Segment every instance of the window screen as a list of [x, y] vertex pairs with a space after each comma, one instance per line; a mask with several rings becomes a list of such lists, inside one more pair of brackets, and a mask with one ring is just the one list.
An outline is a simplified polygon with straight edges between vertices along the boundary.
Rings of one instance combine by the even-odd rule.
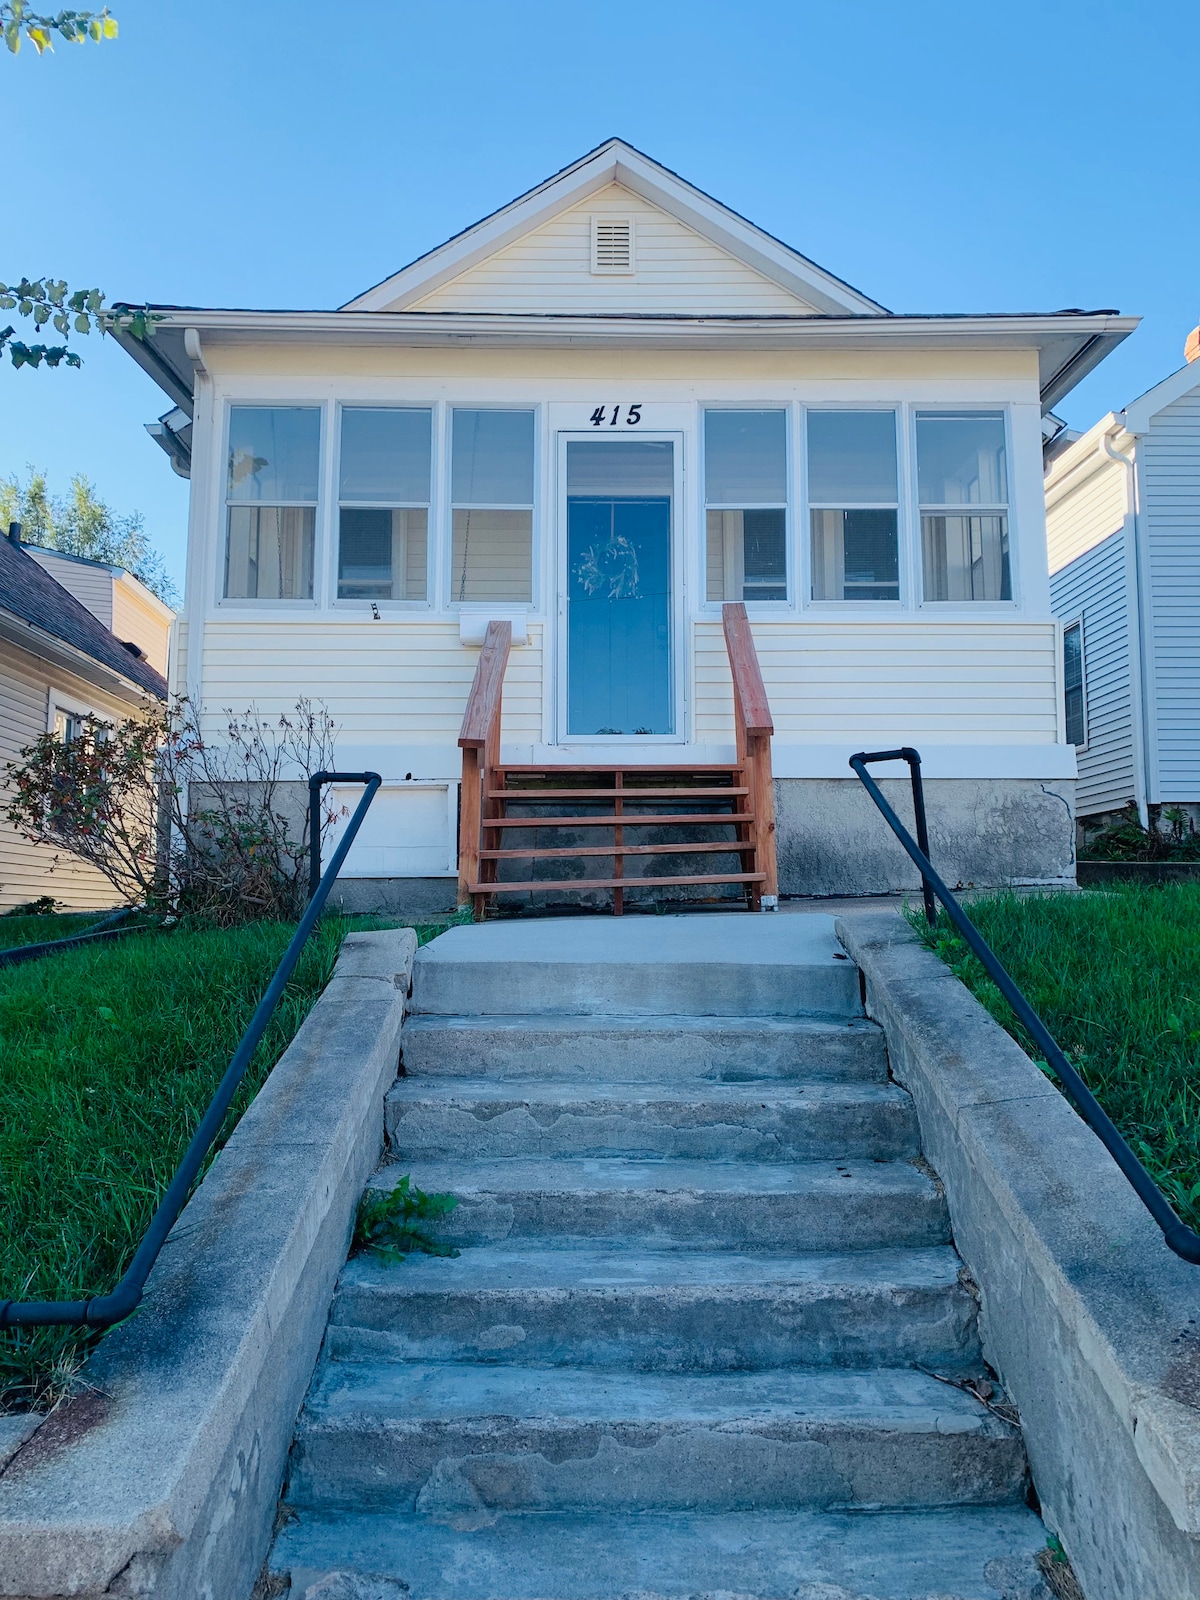
[[894, 411], [809, 411], [807, 418], [807, 448], [812, 572], [811, 593], [814, 600], [899, 600], [897, 422]]
[[320, 410], [316, 407], [236, 407], [231, 408], [227, 473], [227, 537], [224, 591], [226, 598], [311, 599], [313, 594], [313, 562], [320, 455]]
[[532, 512], [534, 493], [534, 415], [533, 411], [454, 409], [452, 420], [452, 602], [487, 600], [528, 601], [532, 599]]
[[429, 504], [431, 471], [432, 413], [421, 409], [347, 408], [342, 410], [339, 490], [338, 598], [368, 600], [425, 600], [427, 595]]
[[916, 427], [924, 596], [927, 601], [999, 601], [1012, 599], [1007, 508], [1007, 477], [1004, 417], [999, 413], [918, 413]]

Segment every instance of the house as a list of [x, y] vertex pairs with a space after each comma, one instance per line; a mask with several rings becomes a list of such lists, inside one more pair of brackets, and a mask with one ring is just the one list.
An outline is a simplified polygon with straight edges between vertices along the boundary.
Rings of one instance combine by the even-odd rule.
[[168, 670], [170, 631], [175, 612], [133, 574], [122, 567], [23, 542], [24, 551], [84, 605], [121, 643], [131, 643], [142, 651], [142, 656], [164, 679]]
[[[302, 694], [326, 703], [340, 728], [339, 765], [379, 770], [386, 782], [347, 864], [362, 904], [445, 904], [458, 870], [463, 719], [489, 621], [512, 625], [497, 746], [490, 759], [502, 791], [527, 786], [525, 814], [500, 830], [485, 784], [479, 845], [500, 878], [579, 878], [583, 837], [555, 836], [531, 862], [529, 841], [554, 811], [583, 818], [568, 789], [665, 784], [669, 812], [691, 818], [724, 785], [745, 792], [722, 607], [744, 606], [769, 708], [781, 893], [869, 893], [916, 881], [846, 765], [854, 750], [912, 744], [923, 754], [935, 850], [951, 882], [1072, 881], [1075, 753], [1065, 736], [1059, 631], [1049, 599], [1041, 475], [1042, 415], [1137, 324], [1112, 312], [966, 316], [897, 315], [615, 138], [335, 311], [260, 311], [156, 306], [151, 338], [118, 337], [172, 401], [153, 433], [192, 485], [186, 595], [172, 675], [218, 730], [221, 707], [284, 711]], [[646, 849], [650, 870], [687, 885], [662, 852], [684, 850], [664, 826]], [[746, 833], [726, 830], [725, 881], [745, 878]], [[601, 874], [616, 874], [635, 849], [609, 828], [592, 848], [622, 845]], [[608, 823], [644, 829], [648, 813], [616, 802]], [[685, 778], [698, 788], [697, 809], [678, 795]]]
[[1109, 413], [1084, 434], [1050, 447], [1045, 483], [1052, 605], [1063, 629], [1066, 738], [1075, 748], [1078, 762], [1077, 810], [1081, 820], [1096, 822], [1133, 802], [1145, 824], [1150, 808], [1174, 804], [1200, 815], [1200, 359], [1199, 329], [1188, 338], [1186, 364], [1118, 413]]
[[[109, 719], [124, 719], [166, 699], [168, 683], [152, 657], [162, 660], [171, 614], [138, 583], [129, 600], [120, 584], [130, 576], [113, 568], [22, 545], [16, 525], [0, 540], [0, 777], [19, 752], [49, 730], [73, 738], [88, 715]], [[114, 889], [95, 869], [47, 846], [30, 844], [0, 814], [0, 911], [49, 895], [69, 909], [98, 909], [113, 904]], [[80, 594], [89, 593], [98, 609], [106, 604], [123, 632], [139, 633], [146, 643], [121, 638], [98, 619], [90, 605], [50, 573], [50, 556], [59, 571], [69, 571]]]

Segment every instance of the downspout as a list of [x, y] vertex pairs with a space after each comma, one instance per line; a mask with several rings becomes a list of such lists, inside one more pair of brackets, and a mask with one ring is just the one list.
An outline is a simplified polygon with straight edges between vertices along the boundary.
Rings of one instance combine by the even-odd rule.
[[1135, 453], [1128, 456], [1117, 451], [1106, 433], [1099, 441], [1099, 453], [1126, 468], [1126, 517], [1125, 564], [1127, 628], [1132, 636], [1129, 649], [1131, 726], [1135, 800], [1139, 819], [1143, 827], [1149, 827], [1148, 796], [1149, 765], [1147, 736], [1150, 709], [1146, 701], [1146, 631], [1144, 625], [1145, 582], [1143, 569], [1139, 485]]

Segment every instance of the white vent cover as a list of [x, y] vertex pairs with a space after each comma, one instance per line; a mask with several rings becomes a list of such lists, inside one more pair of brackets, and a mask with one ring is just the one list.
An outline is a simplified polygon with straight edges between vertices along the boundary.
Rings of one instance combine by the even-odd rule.
[[602, 274], [630, 274], [634, 272], [634, 225], [632, 219], [607, 216], [592, 217], [592, 272]]

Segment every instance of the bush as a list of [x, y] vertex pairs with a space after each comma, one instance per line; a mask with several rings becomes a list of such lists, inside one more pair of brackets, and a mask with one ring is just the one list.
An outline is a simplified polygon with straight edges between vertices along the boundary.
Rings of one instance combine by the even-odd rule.
[[[253, 709], [237, 714], [226, 709], [225, 739], [211, 743], [203, 736], [195, 709], [182, 697], [171, 708], [112, 724], [88, 717], [80, 734], [64, 742], [49, 732], [21, 751], [21, 761], [10, 765], [8, 819], [28, 840], [57, 848], [91, 865], [111, 883], [123, 901], [174, 914], [198, 914], [221, 925], [300, 915], [307, 893], [305, 874], [309, 853], [307, 804], [289, 804], [289, 787], [332, 765], [334, 728], [327, 711], [301, 698], [291, 714], [270, 722]], [[339, 814], [326, 803], [320, 820], [323, 834]]]

